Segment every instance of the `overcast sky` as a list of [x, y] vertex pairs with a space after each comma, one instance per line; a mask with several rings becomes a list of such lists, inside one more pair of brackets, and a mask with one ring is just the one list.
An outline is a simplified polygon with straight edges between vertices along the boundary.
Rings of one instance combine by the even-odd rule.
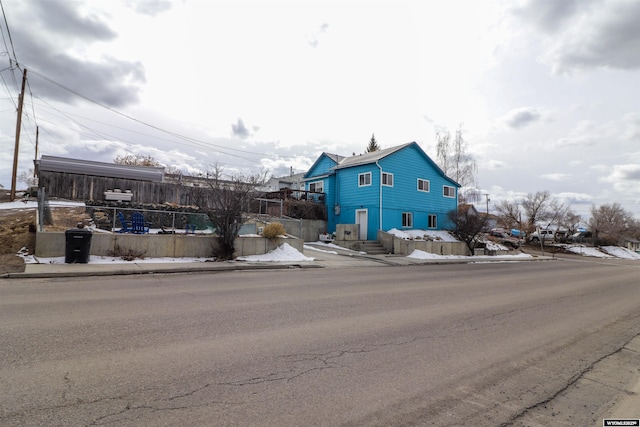
[[263, 168], [277, 176], [306, 171], [322, 151], [348, 156], [365, 150], [372, 133], [383, 148], [415, 141], [434, 158], [436, 134], [462, 127], [469, 151], [477, 160], [479, 188], [491, 198], [490, 208], [502, 199], [517, 200], [528, 193], [546, 190], [586, 217], [591, 206], [617, 202], [640, 219], [640, 0], [414, 1], [298, 1], [34, 0], [1, 0], [11, 37], [2, 21], [0, 123], [0, 184], [10, 189], [17, 105], [21, 74], [14, 61], [28, 73], [18, 171], [32, 169], [38, 125], [40, 154], [112, 162], [116, 156], [128, 153], [150, 155], [165, 165], [196, 173], [219, 163], [227, 170], [248, 173]]

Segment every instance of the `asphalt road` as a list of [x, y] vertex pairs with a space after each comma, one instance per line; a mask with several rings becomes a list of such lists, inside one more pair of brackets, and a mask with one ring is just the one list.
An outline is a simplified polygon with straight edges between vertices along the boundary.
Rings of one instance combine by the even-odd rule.
[[[0, 280], [0, 426], [248, 426], [454, 426], [538, 425], [530, 417], [556, 417], [542, 412], [608, 356], [615, 355], [640, 332], [640, 264], [631, 262], [562, 260], [542, 262], [231, 272], [200, 274], [60, 279]], [[599, 425], [595, 415], [611, 397], [589, 392], [580, 401], [567, 403], [558, 412], [559, 425]]]

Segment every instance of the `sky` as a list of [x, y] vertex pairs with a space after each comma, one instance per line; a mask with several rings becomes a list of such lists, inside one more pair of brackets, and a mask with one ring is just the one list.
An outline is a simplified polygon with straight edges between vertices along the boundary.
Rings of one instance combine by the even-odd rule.
[[227, 174], [265, 171], [276, 176], [306, 171], [323, 151], [346, 156], [364, 152], [373, 134], [382, 149], [415, 141], [435, 160], [436, 135], [461, 129], [468, 149], [477, 164], [477, 186], [484, 197], [478, 205], [491, 210], [502, 200], [518, 201], [530, 193], [546, 191], [587, 219], [591, 206], [618, 203], [640, 220], [640, 24], [639, 0], [310, 1], [96, 0], [0, 0], [3, 12], [0, 52], [0, 184], [10, 189], [15, 140], [18, 97], [23, 70], [27, 69], [17, 174], [29, 172], [36, 154], [110, 162], [125, 154], [141, 154], [189, 174], [203, 173], [219, 164]]

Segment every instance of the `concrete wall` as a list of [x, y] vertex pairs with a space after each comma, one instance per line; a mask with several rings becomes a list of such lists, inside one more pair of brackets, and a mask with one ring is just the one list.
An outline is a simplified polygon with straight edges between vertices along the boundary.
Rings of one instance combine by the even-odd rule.
[[282, 223], [287, 233], [297, 237], [307, 242], [316, 242], [319, 238], [319, 234], [325, 231], [327, 226], [327, 222], [323, 220], [319, 220], [301, 219], [303, 220], [296, 219], [274, 218], [273, 221]]
[[343, 241], [358, 241], [358, 224], [336, 224], [336, 240]]
[[261, 218], [255, 223], [248, 223], [243, 225], [243, 232], [250, 232], [252, 225], [256, 231], [252, 233], [257, 233], [257, 227], [263, 227], [270, 222], [278, 222], [283, 225], [289, 235], [294, 236], [307, 242], [318, 242], [318, 235], [325, 232], [327, 228], [327, 221], [319, 219], [292, 219], [273, 217]]
[[265, 238], [247, 237], [240, 237], [236, 238], [234, 255], [236, 256], [259, 255], [267, 253], [275, 249], [285, 242], [302, 253], [303, 251], [304, 240], [289, 235], [287, 238], [279, 238], [271, 240]]
[[456, 255], [467, 256], [471, 255], [467, 246], [464, 242], [450, 242], [436, 241], [414, 240], [406, 240], [382, 231], [378, 231], [378, 241], [389, 251], [394, 254], [410, 255], [416, 249], [426, 252], [441, 255]]
[[336, 234], [334, 242], [335, 244], [348, 249], [358, 251], [362, 250], [362, 240], [358, 240], [358, 224], [336, 224]]
[[[209, 235], [182, 235], [178, 234], [168, 235], [150, 234], [138, 235], [134, 234], [100, 233], [93, 233], [91, 239], [90, 254], [98, 256], [110, 256], [114, 254], [124, 254], [128, 252], [144, 254], [145, 257], [172, 257], [176, 258], [187, 257], [212, 257], [217, 244], [216, 237]], [[304, 242], [300, 239], [290, 236], [291, 237], [272, 240], [256, 237], [238, 237], [235, 242], [236, 251], [235, 256], [264, 254], [276, 248], [283, 243], [287, 243], [302, 253]], [[64, 232], [37, 232], [35, 256], [40, 257], [60, 257], [65, 256], [66, 240]]]

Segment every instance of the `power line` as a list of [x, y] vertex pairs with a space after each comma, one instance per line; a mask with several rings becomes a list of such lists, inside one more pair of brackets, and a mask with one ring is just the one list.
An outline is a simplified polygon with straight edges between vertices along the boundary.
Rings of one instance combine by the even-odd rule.
[[36, 75], [53, 84], [85, 100], [108, 110], [114, 113], [130, 120], [180, 139], [186, 141], [196, 144], [202, 148], [210, 149], [214, 148], [215, 150], [227, 155], [250, 161], [256, 160], [224, 151], [230, 151], [263, 157], [280, 158], [281, 156], [271, 154], [261, 153], [221, 146], [213, 143], [182, 135], [177, 133], [146, 122], [121, 112], [98, 101], [92, 99], [62, 84], [57, 82], [30, 68], [31, 73]]
[[[109, 140], [123, 142], [129, 145], [136, 145], [135, 142], [100, 131], [99, 131], [86, 125], [70, 116], [75, 116], [90, 121], [98, 123], [121, 130], [162, 140], [175, 143], [175, 140], [171, 139], [157, 137], [157, 136], [117, 126], [107, 123], [81, 116], [77, 114], [65, 112], [47, 102], [43, 99], [36, 96], [35, 98], [43, 102], [47, 107], [52, 109], [71, 122], [86, 130], [88, 135], [109, 141]], [[196, 140], [192, 141], [186, 141], [197, 148], [211, 149], [206, 142]], [[249, 161], [255, 161], [256, 159], [225, 152], [221, 150], [216, 150], [221, 154], [227, 155]], [[55, 123], [44, 120], [47, 122], [55, 125]], [[184, 137], [183, 138], [188, 139], [188, 137]]]
[[[5, 11], [4, 12], [4, 7], [2, 1], [0, 0], [0, 7], [2, 11], [5, 24], [11, 47], [11, 52], [13, 53], [13, 57], [16, 63], [17, 66], [18, 64], [17, 57], [15, 53], [14, 45], [12, 39], [10, 30], [8, 24]], [[7, 48], [7, 52], [8, 52], [8, 48], [6, 45], [6, 39], [5, 41], [5, 47]]]

